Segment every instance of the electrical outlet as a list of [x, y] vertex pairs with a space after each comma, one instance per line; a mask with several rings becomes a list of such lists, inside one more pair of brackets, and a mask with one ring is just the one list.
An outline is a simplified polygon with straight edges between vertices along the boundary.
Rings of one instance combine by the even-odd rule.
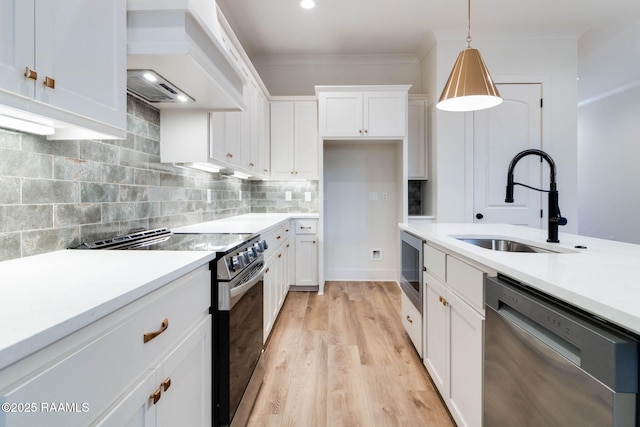
[[285, 191], [285, 199], [286, 201], [290, 201], [292, 200], [292, 196], [291, 191]]
[[388, 200], [389, 197], [388, 192], [383, 192], [381, 193], [382, 199], [383, 200]]

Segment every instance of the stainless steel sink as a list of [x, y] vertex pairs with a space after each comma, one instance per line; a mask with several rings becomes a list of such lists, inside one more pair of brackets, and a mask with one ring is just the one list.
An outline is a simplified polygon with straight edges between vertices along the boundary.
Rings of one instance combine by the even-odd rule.
[[457, 237], [458, 240], [484, 248], [496, 251], [528, 253], [557, 253], [557, 251], [547, 249], [515, 241], [497, 238], [477, 238]]

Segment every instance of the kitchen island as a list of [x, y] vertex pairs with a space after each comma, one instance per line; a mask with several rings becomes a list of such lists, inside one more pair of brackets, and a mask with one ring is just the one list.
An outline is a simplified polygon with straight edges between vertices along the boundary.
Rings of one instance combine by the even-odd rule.
[[[635, 333], [640, 335], [640, 249], [639, 245], [562, 233], [558, 236], [561, 243], [546, 243], [547, 231], [519, 226], [494, 224], [402, 223], [401, 228], [463, 258], [485, 266]], [[555, 253], [515, 253], [490, 250], [461, 241], [456, 237], [496, 237], [514, 240], [559, 252]]]

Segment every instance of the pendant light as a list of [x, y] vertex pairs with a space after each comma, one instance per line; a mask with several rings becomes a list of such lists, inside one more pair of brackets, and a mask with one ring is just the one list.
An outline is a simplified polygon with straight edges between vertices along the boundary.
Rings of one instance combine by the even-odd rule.
[[471, 48], [471, 13], [470, 8], [471, 0], [468, 0], [468, 21], [467, 48], [460, 52], [439, 100], [436, 106], [440, 110], [457, 112], [481, 110], [499, 105], [503, 101], [478, 50]]

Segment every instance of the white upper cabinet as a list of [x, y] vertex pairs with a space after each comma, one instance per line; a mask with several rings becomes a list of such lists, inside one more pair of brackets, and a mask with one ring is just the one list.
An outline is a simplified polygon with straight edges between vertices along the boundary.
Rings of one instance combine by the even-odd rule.
[[[0, 40], [0, 105], [35, 115], [26, 120], [46, 122], [56, 130], [48, 139], [125, 138], [126, 131], [126, 0], [118, 0], [106, 2], [88, 2], [84, 0], [0, 0], [2, 36]], [[4, 109], [0, 114], [12, 115]]]
[[288, 100], [280, 100], [271, 102], [271, 178], [280, 179], [318, 179], [318, 157], [317, 106], [316, 101]]
[[427, 109], [427, 98], [409, 97], [408, 106], [408, 179], [428, 179], [427, 121], [426, 113]]
[[319, 131], [322, 138], [334, 139], [343, 138], [349, 139], [368, 138], [405, 138], [407, 131], [407, 109], [408, 85], [398, 86], [316, 86], [319, 104]]

